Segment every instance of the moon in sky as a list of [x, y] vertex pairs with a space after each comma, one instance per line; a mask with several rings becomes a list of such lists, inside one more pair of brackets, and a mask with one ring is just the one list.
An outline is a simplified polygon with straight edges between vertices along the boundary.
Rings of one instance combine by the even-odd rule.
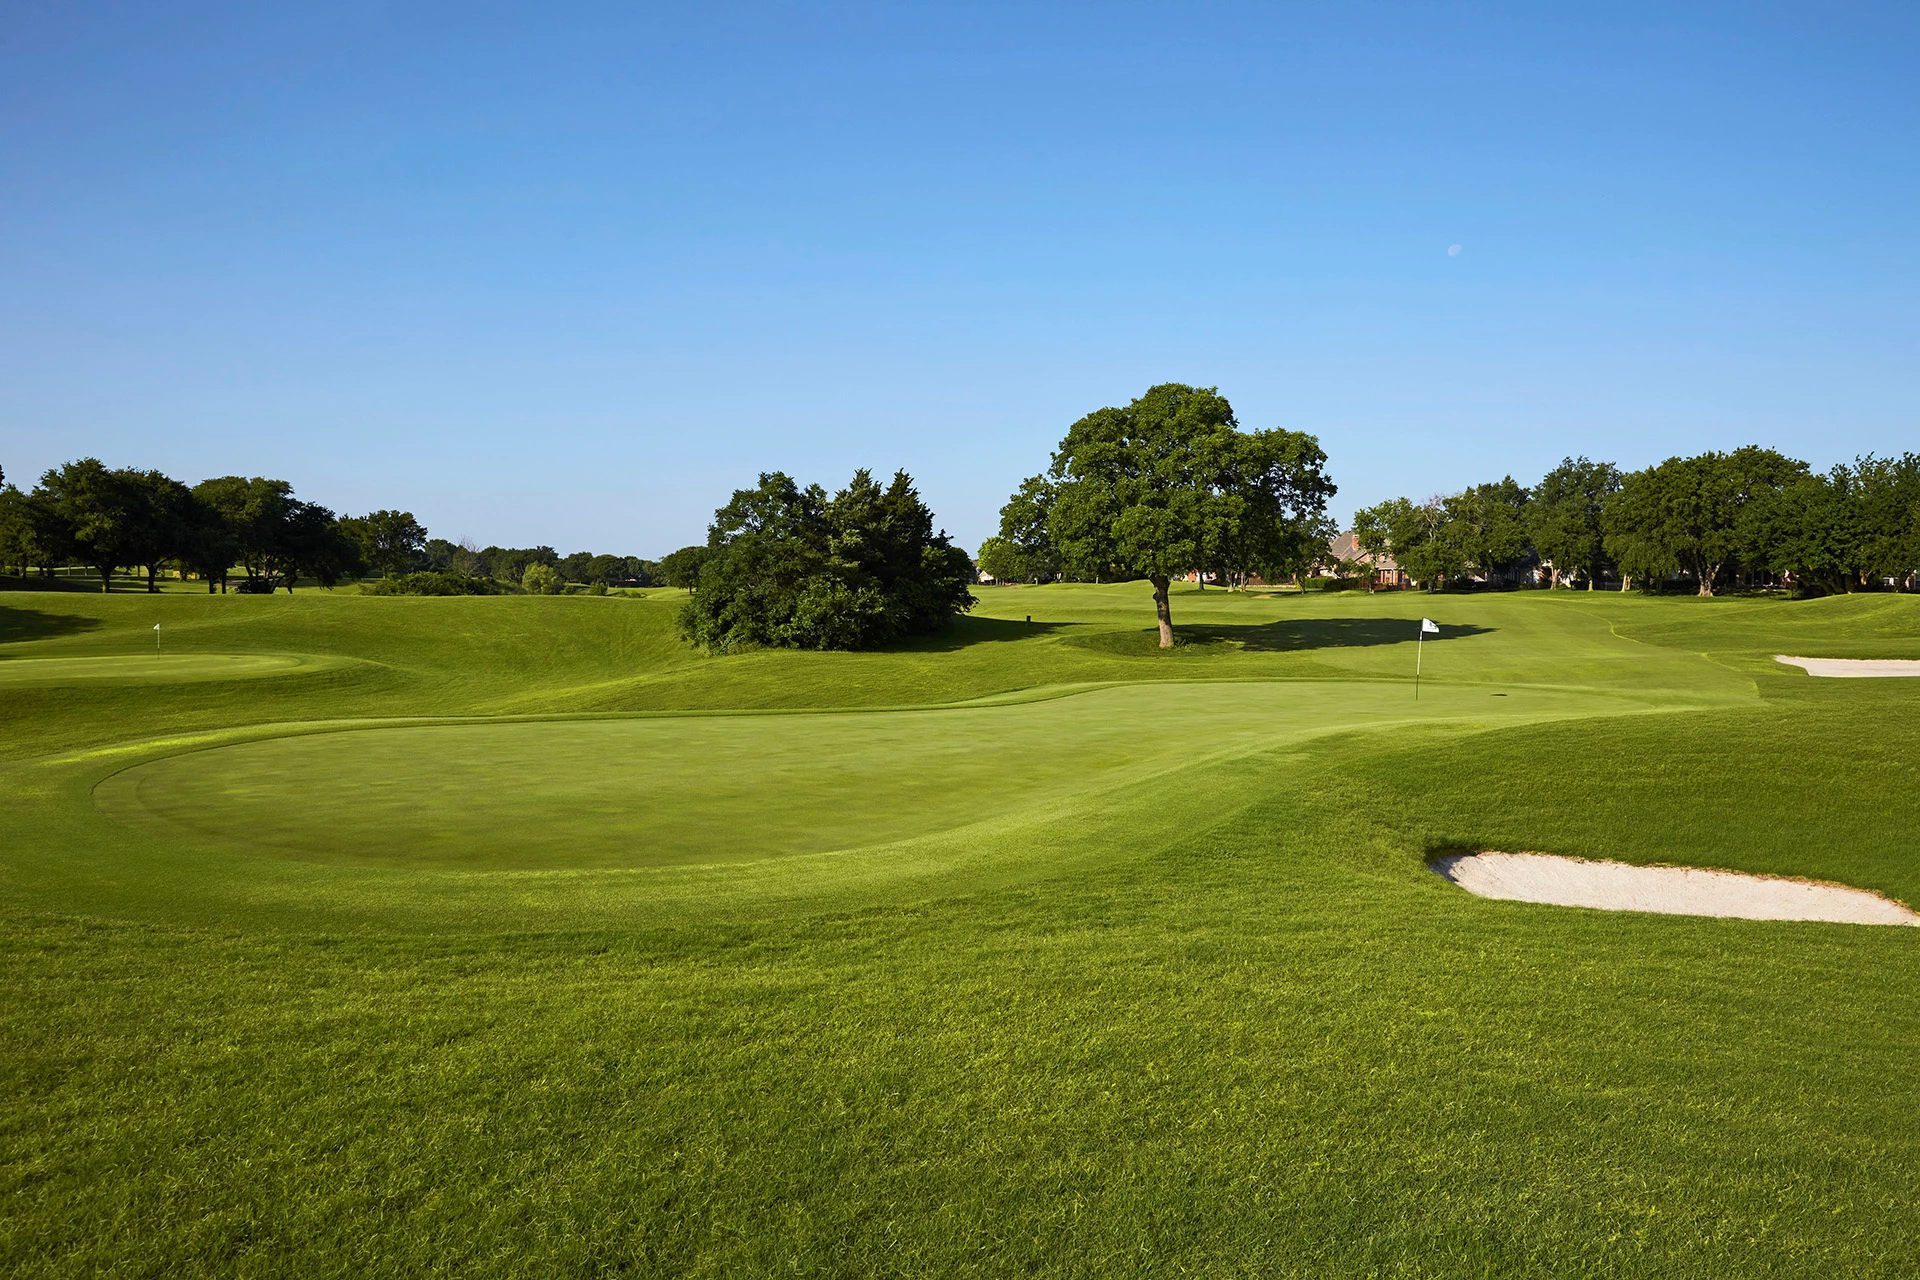
[[1448, 256], [1458, 256], [1462, 251], [1462, 246], [1459, 244], [1453, 244], [1448, 247], [1447, 252]]

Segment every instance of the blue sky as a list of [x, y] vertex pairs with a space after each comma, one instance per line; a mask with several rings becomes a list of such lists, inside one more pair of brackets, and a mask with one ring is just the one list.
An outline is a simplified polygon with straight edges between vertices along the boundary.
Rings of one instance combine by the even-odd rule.
[[1640, 466], [1671, 454], [1759, 441], [1824, 464], [1920, 444], [1920, 6], [1814, 5], [446, 5], [65, 5], [0, 1], [0, 464], [14, 481], [84, 453], [179, 475], [273, 474], [342, 512], [405, 506], [440, 536], [652, 555], [701, 538], [713, 507], [768, 468], [837, 486], [857, 466], [911, 471], [943, 524], [970, 548], [995, 527], [997, 507], [1079, 415], [1169, 379], [1221, 387], [1247, 426], [1311, 430], [1331, 453], [1339, 514], [1395, 493], [1420, 497], [1508, 473], [1529, 482], [1569, 452]]

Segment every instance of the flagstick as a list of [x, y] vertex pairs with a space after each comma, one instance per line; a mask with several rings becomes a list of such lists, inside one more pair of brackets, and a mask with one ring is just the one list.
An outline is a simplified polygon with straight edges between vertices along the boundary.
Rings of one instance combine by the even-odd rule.
[[1423, 646], [1425, 630], [1423, 622], [1417, 641], [1416, 672], [1416, 701], [1419, 697], [1420, 675], [1423, 654]]

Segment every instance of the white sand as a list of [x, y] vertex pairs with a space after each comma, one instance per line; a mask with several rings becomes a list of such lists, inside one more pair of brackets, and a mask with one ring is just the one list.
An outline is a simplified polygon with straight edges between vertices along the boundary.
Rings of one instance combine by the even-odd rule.
[[1662, 866], [1643, 866], [1530, 853], [1481, 852], [1443, 857], [1432, 864], [1437, 872], [1471, 893], [1489, 898], [1613, 910], [1774, 920], [1799, 920], [1865, 924], [1920, 925], [1920, 916], [1903, 905], [1867, 891], [1843, 886], [1717, 870]]
[[1776, 662], [1802, 667], [1813, 676], [1850, 678], [1871, 677], [1920, 677], [1920, 660], [1807, 658], [1784, 655], [1775, 655]]

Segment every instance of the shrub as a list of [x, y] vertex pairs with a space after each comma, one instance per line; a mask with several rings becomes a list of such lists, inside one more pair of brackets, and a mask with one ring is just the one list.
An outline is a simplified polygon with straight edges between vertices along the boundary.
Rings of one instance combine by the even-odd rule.
[[407, 595], [432, 596], [488, 595], [501, 594], [499, 585], [489, 580], [452, 572], [437, 572], [427, 571], [383, 579], [363, 585], [362, 594], [382, 596]]
[[527, 566], [521, 578], [521, 585], [528, 593], [546, 595], [558, 594], [564, 590], [566, 584], [561, 574], [552, 566], [537, 562]]

